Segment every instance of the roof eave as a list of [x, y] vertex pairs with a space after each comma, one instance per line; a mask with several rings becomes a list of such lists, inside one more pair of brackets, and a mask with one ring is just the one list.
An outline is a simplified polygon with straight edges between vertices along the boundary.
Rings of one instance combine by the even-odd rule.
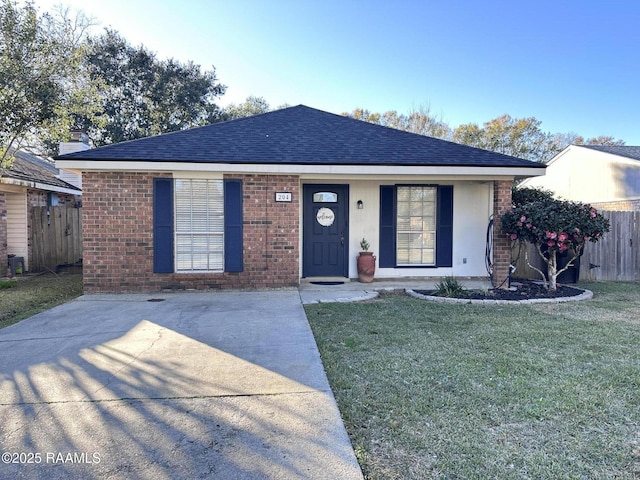
[[326, 164], [256, 163], [226, 163], [141, 161], [131, 160], [127, 161], [107, 160], [102, 161], [82, 160], [61, 160], [56, 160], [56, 166], [61, 169], [76, 171], [182, 171], [244, 173], [299, 174], [320, 173], [318, 167], [322, 167], [322, 173], [329, 175], [333, 174], [376, 175], [386, 174], [393, 175], [447, 175], [512, 176], [519, 178], [544, 175], [546, 166], [541, 164], [523, 165], [409, 165]]
[[0, 183], [13, 186], [29, 188], [60, 193], [76, 195], [82, 195], [82, 190], [52, 185], [40, 182], [8, 177], [0, 177]]

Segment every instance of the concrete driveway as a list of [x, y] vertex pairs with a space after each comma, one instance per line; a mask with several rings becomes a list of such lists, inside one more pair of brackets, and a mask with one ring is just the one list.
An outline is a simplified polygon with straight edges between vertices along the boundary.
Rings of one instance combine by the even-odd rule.
[[223, 292], [144, 295], [88, 295], [0, 331], [0, 478], [166, 479], [187, 478], [256, 479], [362, 479], [361, 474], [330, 389], [297, 290], [266, 292]]

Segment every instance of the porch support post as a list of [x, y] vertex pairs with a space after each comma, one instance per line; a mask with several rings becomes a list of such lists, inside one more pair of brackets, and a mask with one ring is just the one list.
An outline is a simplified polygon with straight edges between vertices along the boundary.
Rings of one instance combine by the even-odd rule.
[[501, 233], [501, 216], [512, 208], [512, 181], [494, 181], [493, 217], [494, 215], [493, 228], [493, 269], [492, 282], [494, 287], [509, 288], [509, 283], [508, 279], [511, 259], [511, 242], [506, 236]]
[[0, 191], [0, 277], [4, 277], [8, 274], [7, 245], [8, 240], [7, 235], [8, 235], [7, 218], [6, 193]]

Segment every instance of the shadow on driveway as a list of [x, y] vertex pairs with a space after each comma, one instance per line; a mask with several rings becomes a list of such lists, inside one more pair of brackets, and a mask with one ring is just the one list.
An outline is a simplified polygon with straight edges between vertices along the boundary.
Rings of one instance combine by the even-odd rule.
[[0, 444], [3, 453], [0, 478], [122, 478], [133, 479], [208, 478], [240, 479], [273, 478], [362, 478], [323, 369], [297, 290], [269, 292], [229, 292], [146, 295], [90, 295], [0, 330]]

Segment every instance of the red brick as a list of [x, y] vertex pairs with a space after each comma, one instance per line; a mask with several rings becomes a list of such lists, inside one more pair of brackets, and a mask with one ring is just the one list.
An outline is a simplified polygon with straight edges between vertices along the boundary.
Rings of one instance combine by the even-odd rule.
[[[241, 288], [245, 289], [292, 286], [297, 285], [299, 278], [299, 208], [300, 190], [298, 176], [250, 175], [229, 175], [225, 177], [243, 180], [244, 247], [244, 271], [239, 273], [167, 274], [153, 274], [153, 178], [171, 176], [163, 173], [83, 172], [84, 286], [86, 292], [131, 291], [151, 291], [170, 288], [181, 289]], [[292, 191], [293, 202], [275, 203], [275, 191]], [[289, 241], [284, 241], [277, 235], [285, 230], [291, 236]]]
[[493, 240], [493, 274], [492, 279], [494, 286], [502, 286], [502, 288], [509, 288], [508, 281], [503, 281], [509, 276], [509, 272], [511, 259], [511, 243], [509, 239], [501, 233], [501, 216], [512, 208], [512, 201], [511, 197], [512, 191], [512, 181], [494, 181], [494, 207]]

